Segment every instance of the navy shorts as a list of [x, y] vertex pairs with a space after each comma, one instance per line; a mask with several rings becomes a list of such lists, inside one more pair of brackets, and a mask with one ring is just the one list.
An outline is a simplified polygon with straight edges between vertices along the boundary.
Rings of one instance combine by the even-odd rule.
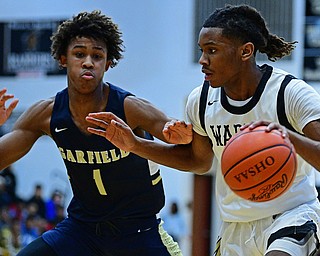
[[131, 222], [126, 223], [122, 222], [123, 225], [114, 225], [114, 223], [90, 223], [80, 222], [71, 218], [67, 218], [56, 226], [57, 227], [44, 233], [42, 237], [47, 244], [54, 250], [57, 255], [79, 256], [83, 255], [100, 256], [130, 256], [134, 255], [153, 256], [159, 256], [182, 255], [178, 245], [162, 228], [161, 220], [154, 217], [140, 224], [135, 224]]

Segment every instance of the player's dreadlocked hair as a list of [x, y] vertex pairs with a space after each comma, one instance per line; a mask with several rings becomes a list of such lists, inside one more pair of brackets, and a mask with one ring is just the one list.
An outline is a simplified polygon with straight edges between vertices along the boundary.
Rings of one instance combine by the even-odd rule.
[[57, 31], [53, 34], [51, 38], [52, 42], [51, 49], [51, 54], [56, 60], [60, 59], [61, 55], [66, 55], [67, 48], [71, 40], [77, 37], [87, 37], [92, 38], [96, 40], [101, 40], [105, 42], [107, 47], [107, 52], [108, 60], [112, 61], [111, 67], [117, 66], [118, 60], [122, 58], [122, 53], [124, 50], [122, 45], [123, 41], [121, 38], [122, 34], [119, 30], [117, 25], [112, 22], [111, 18], [104, 15], [102, 15], [100, 11], [97, 10], [90, 13], [86, 12], [82, 12], [75, 16], [71, 19], [65, 21], [58, 27]]
[[215, 27], [224, 29], [222, 31], [224, 36], [242, 41], [242, 43], [251, 42], [255, 45], [255, 50], [254, 55], [258, 51], [267, 55], [269, 60], [274, 61], [288, 55], [290, 55], [295, 47], [294, 45], [298, 41], [291, 42], [287, 42], [283, 39], [273, 34], [270, 34], [264, 19], [258, 11], [254, 8], [244, 4], [236, 6], [228, 5], [223, 8], [216, 9], [203, 24], [203, 28]]

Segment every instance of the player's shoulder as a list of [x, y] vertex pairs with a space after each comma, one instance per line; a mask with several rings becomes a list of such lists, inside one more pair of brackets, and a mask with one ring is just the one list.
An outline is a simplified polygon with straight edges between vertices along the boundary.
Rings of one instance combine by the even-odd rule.
[[50, 97], [52, 98], [44, 99], [40, 100], [34, 103], [29, 109], [30, 112], [41, 113], [44, 111], [52, 110], [55, 101], [55, 97]]
[[189, 102], [192, 101], [199, 101], [203, 85], [199, 85], [197, 86], [191, 90], [191, 91], [188, 96], [188, 100]]
[[35, 124], [43, 122], [41, 121], [43, 120], [47, 120], [51, 118], [52, 111], [54, 103], [55, 97], [50, 98], [41, 100], [40, 100], [36, 102], [27, 109], [22, 115], [24, 118], [29, 120]]
[[19, 129], [32, 131], [38, 134], [50, 134], [50, 128], [49, 130], [51, 117], [54, 102], [54, 98], [50, 98], [45, 100], [40, 100], [35, 103], [22, 113], [15, 124], [14, 129]]
[[272, 74], [271, 78], [269, 79], [274, 79], [280, 81], [278, 82], [282, 82], [285, 77], [287, 76], [291, 76], [293, 78], [291, 79], [295, 81], [295, 82], [299, 81], [303, 81], [293, 74], [285, 70], [279, 68], [273, 67]]
[[287, 76], [291, 76], [292, 78], [288, 83], [288, 84], [287, 88], [291, 88], [295, 89], [303, 87], [310, 88], [311, 88], [311, 84], [310, 86], [307, 82], [295, 75], [282, 69], [277, 68], [273, 68], [273, 70], [271, 78], [271, 82], [277, 82], [280, 86], [284, 80]]
[[288, 75], [293, 75], [288, 72], [284, 70], [279, 68], [273, 67], [271, 77], [268, 79], [272, 80], [272, 82], [278, 81], [280, 83], [282, 82], [284, 78]]

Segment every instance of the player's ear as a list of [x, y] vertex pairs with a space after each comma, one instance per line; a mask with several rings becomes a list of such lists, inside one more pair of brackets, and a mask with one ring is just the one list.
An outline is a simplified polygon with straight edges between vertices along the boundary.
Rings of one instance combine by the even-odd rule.
[[106, 63], [105, 70], [106, 71], [109, 69], [112, 63], [111, 59], [110, 61], [109, 59]]
[[254, 52], [254, 47], [253, 43], [249, 42], [248, 42], [244, 44], [243, 44], [240, 49], [241, 53], [242, 60], [247, 60], [253, 56]]
[[59, 61], [59, 65], [64, 68], [66, 68], [67, 64], [67, 57], [65, 55], [61, 55]]

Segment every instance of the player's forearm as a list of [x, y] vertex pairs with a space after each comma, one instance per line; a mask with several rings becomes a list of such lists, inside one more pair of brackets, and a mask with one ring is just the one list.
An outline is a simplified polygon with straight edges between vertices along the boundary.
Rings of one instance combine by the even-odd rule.
[[15, 162], [27, 154], [37, 139], [37, 136], [32, 136], [31, 133], [26, 130], [18, 129], [14, 129], [11, 133], [7, 133], [0, 138], [0, 170], [1, 170], [7, 167]]
[[189, 172], [193, 172], [199, 174], [203, 174], [207, 172], [211, 166], [201, 161], [194, 159], [190, 145], [176, 145], [161, 143], [140, 138], [137, 138], [135, 145], [130, 151], [144, 158], [149, 159], [160, 164], [183, 171]]
[[293, 144], [297, 153], [298, 154], [303, 158], [310, 164], [315, 167], [319, 172], [320, 170], [320, 142], [318, 141], [313, 140], [307, 137], [302, 136], [296, 133], [290, 132], [289, 131], [289, 136], [290, 140]]

